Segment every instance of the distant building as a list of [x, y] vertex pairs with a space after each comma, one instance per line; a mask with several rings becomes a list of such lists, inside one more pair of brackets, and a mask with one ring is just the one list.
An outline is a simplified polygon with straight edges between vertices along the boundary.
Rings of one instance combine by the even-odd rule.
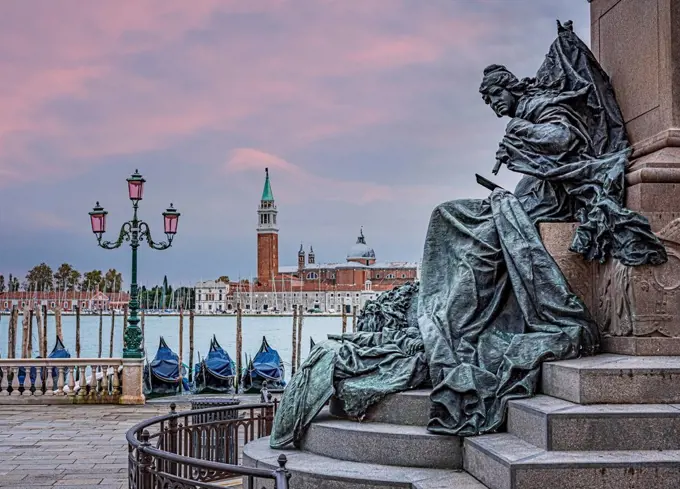
[[[243, 310], [264, 311], [290, 311], [293, 305], [302, 305], [305, 309], [326, 312], [333, 311], [340, 312], [343, 306], [349, 312], [353, 306], [360, 307], [380, 293], [419, 278], [419, 265], [415, 262], [378, 262], [374, 249], [367, 244], [362, 228], [354, 244], [350, 246], [344, 261], [335, 263], [317, 263], [317, 256], [311, 245], [307, 255], [302, 245], [297, 253], [297, 266], [279, 266], [277, 208], [271, 186], [269, 172], [266, 168], [264, 187], [258, 210], [257, 239], [257, 276], [254, 282], [244, 281], [230, 283], [228, 287], [220, 289], [225, 291], [223, 301], [213, 292], [208, 292], [214, 300], [199, 301], [199, 284], [196, 291], [196, 312], [219, 311], [233, 311], [239, 303]], [[216, 290], [213, 286], [201, 286], [201, 290]]]
[[121, 309], [128, 304], [130, 298], [128, 293], [123, 292], [107, 293], [96, 291], [87, 292], [83, 291], [34, 292], [26, 291], [19, 292], [0, 292], [0, 310], [10, 311], [14, 305], [21, 309], [27, 306], [34, 310], [45, 306], [49, 309], [59, 308], [64, 311], [72, 311], [80, 304], [81, 310], [106, 311], [113, 309]]
[[197, 283], [195, 286], [195, 311], [201, 313], [222, 312], [226, 310], [226, 299], [229, 293], [230, 288], [230, 284], [223, 282], [212, 280]]

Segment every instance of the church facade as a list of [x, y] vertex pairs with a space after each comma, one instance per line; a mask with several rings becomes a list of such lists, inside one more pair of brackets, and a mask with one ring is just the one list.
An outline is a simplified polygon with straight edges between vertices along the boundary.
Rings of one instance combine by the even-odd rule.
[[418, 279], [419, 267], [417, 262], [382, 262], [377, 260], [375, 250], [368, 245], [362, 228], [355, 243], [350, 245], [344, 260], [333, 263], [317, 263], [313, 246], [307, 251], [301, 246], [297, 256], [297, 265], [280, 266], [278, 249], [279, 229], [277, 221], [278, 211], [272, 190], [268, 169], [266, 169], [264, 186], [258, 209], [257, 240], [257, 277], [251, 281], [231, 282], [225, 297], [224, 311], [233, 311], [239, 304], [243, 310], [254, 312], [290, 312], [294, 304], [313, 312], [339, 312], [344, 308], [349, 314], [354, 307], [361, 308], [367, 300], [375, 298], [379, 293]]

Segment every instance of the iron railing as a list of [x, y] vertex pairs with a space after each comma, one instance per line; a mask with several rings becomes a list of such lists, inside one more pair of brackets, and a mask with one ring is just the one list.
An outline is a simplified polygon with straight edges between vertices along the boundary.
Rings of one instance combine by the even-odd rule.
[[240, 477], [244, 479], [245, 487], [255, 488], [255, 479], [274, 480], [274, 489], [288, 489], [290, 474], [285, 467], [287, 460], [284, 454], [278, 458], [279, 468], [270, 470], [242, 466], [242, 450], [246, 443], [270, 434], [279, 400], [269, 402], [176, 412], [175, 403], [170, 405], [171, 413], [147, 420], [131, 428], [126, 435], [129, 454], [129, 465], [128, 476], [130, 489], [177, 489], [224, 488], [219, 482]]

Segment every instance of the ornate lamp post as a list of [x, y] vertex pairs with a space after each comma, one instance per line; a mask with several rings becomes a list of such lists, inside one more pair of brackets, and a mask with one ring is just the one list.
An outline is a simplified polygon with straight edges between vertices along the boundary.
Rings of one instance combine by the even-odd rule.
[[132, 269], [130, 293], [128, 327], [125, 332], [123, 358], [143, 358], [142, 346], [142, 334], [139, 324], [140, 320], [138, 316], [139, 304], [137, 278], [137, 250], [141, 242], [145, 240], [151, 248], [158, 250], [164, 250], [170, 247], [177, 230], [178, 220], [180, 213], [175, 210], [172, 205], [162, 214], [164, 219], [164, 229], [168, 242], [154, 242], [151, 237], [149, 226], [144, 222], [138, 219], [137, 212], [139, 203], [142, 199], [145, 180], [137, 170], [127, 179], [129, 196], [133, 206], [133, 220], [123, 223], [118, 238], [116, 242], [102, 241], [102, 237], [106, 229], [106, 218], [107, 212], [97, 203], [93, 210], [89, 213], [93, 232], [97, 238], [98, 246], [109, 250], [119, 248], [125, 241], [129, 241], [132, 249]]

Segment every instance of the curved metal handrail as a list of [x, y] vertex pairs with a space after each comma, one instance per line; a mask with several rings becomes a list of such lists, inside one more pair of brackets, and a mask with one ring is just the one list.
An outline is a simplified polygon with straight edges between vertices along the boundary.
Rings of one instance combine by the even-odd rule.
[[[167, 440], [167, 436], [177, 437], [179, 432], [195, 436], [199, 433], [194, 430], [212, 429], [210, 425], [235, 426], [237, 430], [242, 422], [237, 415], [226, 419], [219, 417], [211, 421], [194, 421], [210, 419], [210, 415], [222, 415], [231, 412], [251, 412], [251, 422], [270, 423], [273, 419], [255, 416], [257, 410], [270, 410], [273, 414], [277, 403], [260, 403], [226, 406], [176, 412], [174, 402], [170, 406], [171, 410], [169, 414], [154, 417], [136, 424], [126, 432], [126, 440], [128, 444], [130, 487], [138, 489], [152, 489], [154, 477], [174, 481], [188, 487], [198, 487], [190, 484], [198, 483], [202, 487], [216, 487], [207, 480], [194, 480], [195, 475], [188, 475], [186, 470], [184, 478], [177, 471], [177, 467], [182, 466], [198, 473], [229, 474], [248, 477], [252, 488], [253, 478], [269, 479], [274, 481], [276, 489], [288, 489], [288, 482], [290, 475], [286, 468], [287, 458], [283, 454], [278, 457], [278, 468], [274, 469], [251, 468], [236, 464], [202, 459], [194, 456], [196, 452], [184, 450], [184, 455], [171, 452], [179, 447], [170, 445], [170, 451], [166, 451], [167, 446], [162, 446], [161, 441]], [[152, 438], [159, 438], [159, 446], [153, 447], [148, 441]], [[176, 423], [180, 417], [186, 420], [185, 425]], [[150, 435], [149, 429], [154, 429], [154, 435]], [[261, 436], [262, 424], [257, 432]], [[252, 438], [253, 425], [250, 428]]]
[[253, 409], [258, 409], [272, 407], [273, 403], [257, 403], [241, 405], [227, 406], [208, 408], [178, 412], [174, 412], [176, 406], [175, 402], [170, 404], [171, 413], [164, 415], [154, 417], [139, 423], [130, 428], [126, 433], [126, 439], [129, 444], [138, 447], [142, 443], [132, 434], [141, 434], [143, 430], [156, 424], [173, 419], [186, 416], [192, 416], [205, 414], [220, 413], [227, 411]]

